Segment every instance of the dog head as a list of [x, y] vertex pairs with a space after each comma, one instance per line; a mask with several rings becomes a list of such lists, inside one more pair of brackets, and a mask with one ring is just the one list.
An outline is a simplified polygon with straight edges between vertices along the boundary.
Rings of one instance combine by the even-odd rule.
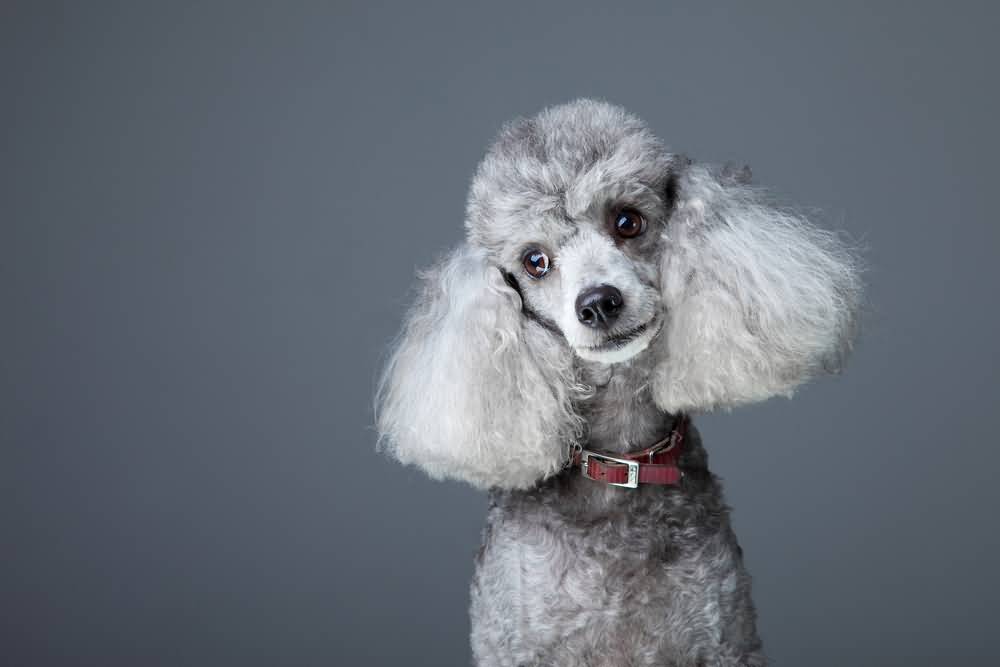
[[382, 442], [399, 460], [419, 465], [434, 476], [460, 478], [479, 486], [526, 487], [563, 467], [568, 446], [582, 437], [585, 428], [574, 406], [592, 389], [579, 382], [580, 363], [596, 364], [650, 363], [653, 399], [665, 412], [702, 411], [759, 401], [790, 391], [816, 373], [838, 369], [851, 343], [860, 288], [854, 256], [834, 235], [818, 230], [797, 214], [774, 206], [747, 182], [746, 174], [711, 171], [668, 151], [639, 119], [612, 105], [582, 99], [515, 122], [504, 128], [475, 173], [468, 200], [465, 243], [424, 275], [424, 286], [380, 383], [378, 425]]

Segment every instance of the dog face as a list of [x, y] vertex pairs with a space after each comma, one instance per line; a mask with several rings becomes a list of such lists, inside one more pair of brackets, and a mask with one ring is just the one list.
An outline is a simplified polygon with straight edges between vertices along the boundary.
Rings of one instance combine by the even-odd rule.
[[583, 100], [551, 108], [505, 127], [479, 166], [470, 189], [466, 219], [467, 240], [429, 271], [380, 382], [377, 419], [381, 445], [402, 462], [416, 464], [433, 476], [457, 478], [482, 487], [526, 488], [563, 468], [569, 445], [580, 442], [587, 430], [577, 406], [594, 390], [582, 382], [580, 359], [603, 364], [628, 363], [638, 355], [649, 368], [649, 396], [663, 412], [695, 412], [740, 405], [790, 393], [810, 376], [838, 369], [852, 341], [861, 289], [854, 255], [835, 235], [819, 230], [799, 215], [771, 204], [763, 194], [740, 179], [696, 165], [669, 152], [637, 118], [610, 104]]
[[624, 362], [648, 347], [664, 325], [660, 280], [660, 259], [667, 242], [665, 233], [676, 194], [675, 160], [645, 128], [618, 108], [593, 103], [581, 105], [570, 119], [557, 110], [507, 126], [479, 168], [471, 189], [467, 220], [471, 241], [483, 247], [522, 299], [524, 312], [561, 337], [579, 358], [602, 363]]

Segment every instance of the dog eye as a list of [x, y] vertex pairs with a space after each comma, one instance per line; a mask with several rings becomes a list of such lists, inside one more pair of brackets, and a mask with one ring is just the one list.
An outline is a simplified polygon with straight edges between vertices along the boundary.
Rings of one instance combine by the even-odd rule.
[[644, 232], [646, 224], [644, 218], [638, 213], [630, 209], [622, 209], [613, 215], [613, 222], [615, 233], [622, 238], [633, 238], [638, 236]]
[[534, 278], [542, 278], [549, 272], [550, 266], [550, 261], [548, 256], [541, 250], [536, 248], [528, 251], [523, 258], [523, 265], [527, 273]]

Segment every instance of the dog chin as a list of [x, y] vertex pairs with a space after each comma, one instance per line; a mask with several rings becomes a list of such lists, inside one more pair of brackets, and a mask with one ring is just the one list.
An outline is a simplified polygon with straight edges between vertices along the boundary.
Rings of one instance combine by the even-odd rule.
[[651, 322], [646, 325], [634, 336], [623, 342], [611, 341], [602, 345], [586, 347], [582, 346], [574, 348], [575, 353], [584, 360], [606, 364], [620, 363], [629, 360], [645, 350], [659, 331], [660, 322]]

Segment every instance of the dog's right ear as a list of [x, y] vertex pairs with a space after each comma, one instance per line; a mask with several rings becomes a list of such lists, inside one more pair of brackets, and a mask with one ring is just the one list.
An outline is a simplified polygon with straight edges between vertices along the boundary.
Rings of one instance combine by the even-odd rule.
[[483, 252], [464, 244], [423, 275], [423, 289], [409, 313], [404, 329], [383, 373], [376, 397], [379, 446], [403, 463], [418, 465], [433, 477], [458, 479], [479, 487], [525, 488], [560, 470], [565, 463], [568, 444], [579, 440], [583, 423], [572, 406], [576, 385], [570, 351], [554, 334], [523, 314], [521, 298], [497, 267], [488, 262]]

